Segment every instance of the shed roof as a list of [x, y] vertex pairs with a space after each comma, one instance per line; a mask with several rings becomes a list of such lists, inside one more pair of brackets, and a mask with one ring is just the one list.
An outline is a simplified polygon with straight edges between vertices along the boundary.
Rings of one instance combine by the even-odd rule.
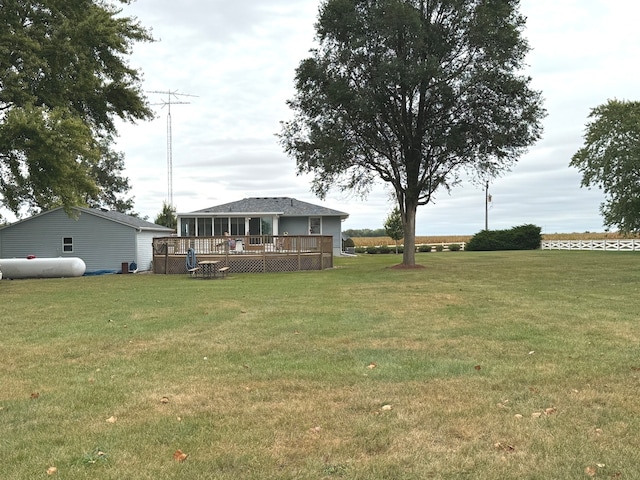
[[[191, 214], [276, 214], [282, 216], [338, 216], [342, 218], [346, 218], [350, 215], [344, 212], [298, 200], [290, 197], [251, 197], [236, 201], [191, 212]], [[180, 214], [183, 216], [188, 214]]]
[[[164, 226], [149, 222], [139, 218], [119, 212], [82, 207], [73, 207], [73, 210], [78, 211], [81, 215], [83, 213], [99, 217], [111, 221], [135, 228], [139, 230], [152, 231], [167, 233], [173, 232], [174, 230]], [[62, 209], [64, 207], [57, 207], [57, 208], [43, 212], [33, 216], [8, 225], [0, 228], [8, 228], [16, 224], [30, 221], [34, 219]]]

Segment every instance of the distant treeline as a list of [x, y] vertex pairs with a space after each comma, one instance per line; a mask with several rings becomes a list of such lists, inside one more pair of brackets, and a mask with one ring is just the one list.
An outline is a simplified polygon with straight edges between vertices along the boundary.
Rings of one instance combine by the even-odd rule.
[[386, 236], [386, 233], [384, 229], [385, 228], [375, 229], [376, 230], [368, 229], [348, 229], [343, 231], [343, 234], [349, 237], [357, 238], [366, 237], [379, 237]]

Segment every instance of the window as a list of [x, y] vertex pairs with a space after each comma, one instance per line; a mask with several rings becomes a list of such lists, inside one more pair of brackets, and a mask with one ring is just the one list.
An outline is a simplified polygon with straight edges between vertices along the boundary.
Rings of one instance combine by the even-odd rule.
[[273, 233], [273, 218], [271, 217], [262, 217], [261, 220], [261, 234], [264, 235], [272, 235]]
[[310, 217], [309, 220], [309, 234], [314, 235], [320, 235], [321, 233], [321, 217]]
[[62, 242], [62, 251], [65, 253], [72, 253], [73, 251], [73, 238], [71, 237], [63, 237]]
[[212, 236], [212, 218], [197, 218], [197, 236], [201, 237], [204, 236]]
[[196, 226], [196, 218], [181, 218], [181, 231], [180, 236], [195, 236], [196, 232], [195, 230]]
[[245, 217], [231, 217], [230, 220], [230, 235], [245, 235]]
[[216, 236], [222, 236], [224, 233], [229, 231], [229, 218], [214, 218], [214, 225], [213, 223], [214, 229], [213, 234]]

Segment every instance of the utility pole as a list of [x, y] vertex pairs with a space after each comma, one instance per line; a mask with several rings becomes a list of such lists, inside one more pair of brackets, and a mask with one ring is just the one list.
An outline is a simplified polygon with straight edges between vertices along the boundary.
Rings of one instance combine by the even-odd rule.
[[489, 180], [486, 180], [485, 187], [485, 230], [488, 230], [488, 216], [489, 204], [492, 200], [491, 196], [489, 193]]
[[193, 95], [177, 93], [177, 90], [167, 90], [165, 91], [149, 91], [148, 93], [160, 94], [167, 95], [167, 100], [162, 100], [161, 103], [153, 104], [151, 105], [161, 105], [162, 108], [167, 107], [167, 202], [169, 207], [173, 206], [173, 177], [172, 144], [172, 130], [171, 107], [172, 104], [188, 104], [191, 102], [179, 101], [179, 97], [198, 97]]

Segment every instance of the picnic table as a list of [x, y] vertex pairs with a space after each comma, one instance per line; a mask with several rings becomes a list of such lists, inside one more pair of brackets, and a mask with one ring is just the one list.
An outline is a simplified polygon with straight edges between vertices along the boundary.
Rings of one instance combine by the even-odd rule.
[[221, 262], [218, 260], [205, 260], [197, 263], [200, 268], [202, 277], [208, 279], [215, 278], [218, 274], [218, 264]]

